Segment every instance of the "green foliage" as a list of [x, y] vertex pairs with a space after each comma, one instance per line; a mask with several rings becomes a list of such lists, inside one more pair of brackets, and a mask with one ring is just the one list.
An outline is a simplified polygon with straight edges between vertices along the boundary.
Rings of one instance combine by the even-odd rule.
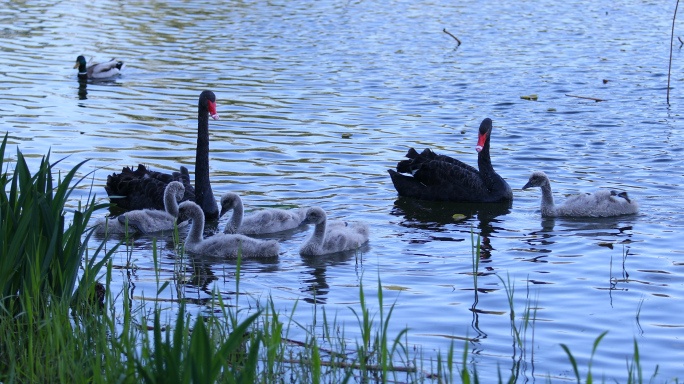
[[[594, 356], [600, 342], [603, 338], [609, 331], [605, 331], [597, 337], [593, 344], [591, 355], [588, 365], [587, 372], [586, 383], [589, 384], [593, 383], [593, 376], [591, 370], [591, 364], [592, 366]], [[578, 365], [574, 357], [569, 348], [564, 344], [560, 344], [561, 346], [568, 356], [574, 371], [576, 377], [577, 383], [580, 383], [581, 378], [580, 377]], [[636, 359], [638, 360], [638, 349], [637, 351]]]
[[85, 207], [73, 210], [70, 225], [65, 229], [65, 205], [72, 192], [80, 180], [71, 185], [78, 170], [84, 162], [79, 163], [53, 186], [53, 165], [49, 162], [50, 153], [42, 159], [38, 171], [32, 175], [22, 154], [17, 148], [17, 158], [13, 173], [8, 172], [9, 166], [4, 160], [7, 141], [7, 134], [0, 146], [0, 169], [5, 169], [0, 178], [0, 222], [0, 308], [11, 314], [26, 313], [34, 316], [47, 301], [69, 303], [73, 300], [84, 299], [95, 283], [97, 272], [106, 261], [106, 256], [96, 263], [94, 258], [89, 261], [78, 292], [74, 292], [83, 258], [87, 253], [87, 243], [90, 233], [81, 241], [92, 212], [107, 205], [96, 205], [93, 196]]
[[[260, 332], [251, 342], [248, 354], [241, 353], [248, 329], [261, 313], [256, 313], [250, 316], [229, 333], [217, 324], [214, 318], [208, 319], [209, 324], [217, 325], [212, 331], [212, 327], [205, 324], [204, 317], [198, 317], [191, 327], [190, 317], [185, 314], [185, 305], [181, 305], [172, 332], [160, 324], [160, 310], [155, 311], [152, 341], [147, 339], [147, 333], [143, 334], [143, 341], [140, 353], [135, 345], [126, 345], [127, 358], [134, 362], [139, 380], [145, 383], [167, 383], [172, 384], [225, 382], [230, 383], [253, 383], [256, 373], [258, 348], [262, 341]], [[216, 340], [228, 336], [224, 342]]]

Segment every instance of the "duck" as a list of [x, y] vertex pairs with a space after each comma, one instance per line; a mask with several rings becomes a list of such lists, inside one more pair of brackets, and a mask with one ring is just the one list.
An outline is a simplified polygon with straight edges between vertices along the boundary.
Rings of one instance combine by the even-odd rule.
[[78, 79], [100, 79], [112, 77], [120, 74], [121, 71], [125, 65], [123, 61], [118, 61], [114, 58], [107, 62], [94, 64], [87, 67], [86, 58], [82, 55], [78, 55], [74, 68], [79, 68]]
[[328, 223], [325, 211], [320, 207], [315, 206], [308, 209], [303, 224], [315, 224], [314, 232], [300, 248], [300, 255], [307, 256], [316, 256], [357, 249], [369, 240], [369, 226], [365, 223], [354, 222], [332, 221]]
[[559, 205], [554, 204], [550, 182], [548, 177], [543, 171], [536, 171], [531, 174], [527, 183], [523, 186], [523, 190], [534, 187], [540, 187], [542, 192], [541, 209], [541, 213], [542, 217], [610, 217], [637, 213], [639, 208], [638, 202], [634, 199], [629, 197], [627, 192], [618, 192], [614, 190], [601, 189], [593, 193], [584, 193], [577, 195], [570, 196], [565, 202]]
[[165, 211], [148, 209], [130, 211], [117, 217], [117, 220], [111, 220], [107, 218], [97, 220], [94, 226], [95, 233], [100, 234], [123, 234], [137, 232], [144, 234], [173, 230], [177, 227], [180, 228], [188, 224], [185, 222], [176, 224], [179, 213], [178, 202], [184, 196], [184, 187], [182, 183], [174, 181], [167, 185], [164, 195]]
[[230, 234], [239, 233], [249, 235], [254, 235], [281, 232], [299, 227], [306, 216], [306, 209], [302, 208], [289, 210], [272, 208], [260, 210], [243, 217], [244, 211], [243, 204], [239, 194], [228, 192], [222, 195], [220, 201], [221, 209], [219, 218], [232, 209], [233, 213], [223, 232]]
[[194, 201], [201, 207], [207, 220], [214, 220], [219, 218], [219, 210], [211, 187], [209, 175], [209, 115], [215, 120], [219, 120], [219, 116], [216, 110], [216, 97], [213, 91], [202, 91], [199, 97], [198, 110], [198, 131], [195, 166], [195, 187], [192, 186], [187, 168], [181, 166], [179, 172], [167, 173], [150, 170], [140, 163], [135, 170], [125, 166], [120, 173], [115, 173], [108, 176], [105, 189], [111, 201], [124, 210], [155, 209], [163, 209], [163, 191], [171, 181], [180, 181], [185, 186], [185, 193], [181, 201]]
[[204, 229], [205, 220], [203, 211], [197, 204], [191, 201], [184, 201], [179, 206], [179, 214], [192, 220], [191, 226], [185, 241], [185, 249], [191, 252], [199, 255], [226, 258], [237, 258], [240, 250], [242, 258], [256, 258], [277, 257], [279, 253], [279, 243], [275, 240], [262, 240], [256, 239], [240, 234], [230, 234], [220, 233], [203, 240], [202, 236]]
[[422, 200], [483, 203], [510, 202], [513, 198], [512, 190], [506, 181], [494, 171], [490, 157], [490, 139], [493, 125], [491, 118], [486, 118], [480, 123], [478, 141], [476, 147], [478, 154], [478, 166], [479, 170], [458, 160], [445, 155], [439, 155], [426, 148], [421, 154], [411, 147], [406, 156], [408, 160], [400, 161], [395, 170], [388, 170], [395, 188], [399, 195]]

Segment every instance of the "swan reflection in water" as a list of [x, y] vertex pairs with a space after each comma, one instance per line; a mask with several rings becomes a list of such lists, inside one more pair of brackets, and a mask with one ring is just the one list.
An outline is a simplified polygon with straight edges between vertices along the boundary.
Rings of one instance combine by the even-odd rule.
[[[441, 241], [468, 241], [471, 232], [480, 236], [480, 248], [479, 261], [484, 262], [489, 262], [493, 248], [490, 241], [491, 235], [501, 230], [497, 225], [500, 221], [499, 217], [509, 214], [512, 206], [512, 202], [496, 203], [455, 203], [419, 201], [407, 198], [398, 198], [391, 213], [397, 216], [403, 216], [404, 220], [399, 223], [402, 227], [421, 229], [414, 233], [422, 239], [408, 239], [411, 243], [419, 242], [423, 243], [436, 240]], [[487, 334], [479, 328], [479, 314], [481, 310], [476, 307], [479, 301], [479, 293], [488, 293], [493, 290], [470, 285], [471, 286], [458, 288], [459, 291], [473, 291], [473, 303], [470, 309], [473, 316], [471, 326], [475, 332], [475, 337], [470, 340], [474, 344], [478, 344], [480, 339], [486, 338]], [[477, 278], [495, 273], [491, 267], [480, 268]], [[433, 234], [427, 239], [423, 238], [426, 230]], [[464, 269], [463, 274], [471, 274], [474, 270]], [[404, 232], [401, 236], [411, 236], [412, 232]], [[461, 236], [453, 237], [453, 232], [459, 232]], [[475, 219], [478, 223], [473, 226]]]
[[[195, 291], [198, 298], [202, 296], [200, 292], [210, 299], [214, 294], [212, 281], [220, 282], [220, 286], [230, 289], [231, 285], [235, 289], [236, 274], [238, 261], [235, 259], [230, 259], [204, 256], [191, 253], [186, 253], [185, 266], [185, 270], [182, 276], [175, 277], [179, 280], [183, 279], [186, 286], [185, 292], [187, 296], [191, 296]], [[241, 276], [246, 274], [253, 275], [261, 275], [265, 273], [276, 273], [280, 268], [277, 258], [264, 258], [262, 259], [249, 259], [241, 260], [240, 265], [240, 272]], [[245, 289], [249, 290], [245, 283], [241, 282], [240, 287], [241, 294]], [[223, 300], [230, 300], [230, 296], [225, 294], [222, 287]], [[234, 292], [227, 292], [231, 294]]]
[[301, 255], [302, 262], [307, 268], [306, 273], [310, 274], [301, 279], [303, 284], [301, 291], [307, 294], [303, 301], [314, 304], [325, 304], [327, 299], [327, 295], [330, 290], [330, 286], [327, 280], [327, 271], [329, 267], [337, 267], [359, 262], [370, 247], [368, 242], [356, 250], [352, 250], [323, 255], [313, 256], [309, 256]]
[[[440, 236], [440, 234], [453, 233], [453, 227], [447, 228], [446, 224], [455, 224], [460, 232], [470, 233], [472, 228], [473, 233], [481, 237], [481, 258], [488, 259], [491, 255], [490, 236], [503, 228], [498, 227], [499, 217], [510, 213], [512, 202], [482, 204], [478, 203], [436, 202], [418, 200], [402, 197], [395, 201], [391, 214], [404, 217], [403, 221], [399, 223], [403, 227], [420, 229], [421, 231], [415, 233], [421, 238], [408, 238], [410, 243], [425, 243], [431, 241], [464, 241], [466, 238], [455, 238], [451, 236]], [[423, 234], [425, 230], [430, 230], [432, 234], [426, 239]], [[473, 218], [477, 218], [477, 225], [473, 226]]]
[[638, 216], [622, 217], [586, 218], [573, 218], [567, 217], [557, 218], [549, 217], [540, 219], [541, 228], [526, 233], [523, 241], [529, 245], [529, 249], [535, 256], [528, 261], [545, 262], [545, 258], [552, 254], [555, 244], [560, 242], [564, 243], [570, 241], [577, 242], [580, 237], [585, 244], [592, 244], [613, 249], [616, 244], [627, 244], [631, 242], [632, 232], [633, 227]]

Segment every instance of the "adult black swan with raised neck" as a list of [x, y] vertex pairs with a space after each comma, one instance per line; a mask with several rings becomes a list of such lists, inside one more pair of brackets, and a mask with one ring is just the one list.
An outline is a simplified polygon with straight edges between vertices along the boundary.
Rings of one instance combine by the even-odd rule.
[[490, 140], [492, 128], [492, 120], [486, 117], [480, 125], [478, 142], [476, 148], [478, 152], [478, 169], [445, 155], [439, 155], [426, 148], [421, 154], [411, 147], [407, 154], [408, 160], [400, 161], [397, 166], [397, 171], [388, 170], [396, 190], [402, 196], [434, 201], [472, 202], [483, 203], [505, 202], [512, 201], [513, 196], [511, 188], [505, 180], [494, 171], [490, 157]]
[[188, 170], [181, 165], [180, 171], [169, 174], [149, 170], [141, 163], [136, 171], [124, 166], [121, 173], [109, 175], [105, 188], [111, 202], [117, 204], [121, 209], [128, 210], [151, 209], [163, 209], [164, 205], [163, 195], [167, 184], [173, 181], [179, 181], [185, 186], [185, 192], [182, 201], [190, 200], [195, 202], [201, 207], [205, 217], [209, 220], [217, 219], [219, 215], [219, 210], [212, 191], [209, 176], [209, 114], [215, 120], [219, 119], [216, 109], [216, 97], [212, 91], [204, 91], [200, 94], [198, 108], [198, 130], [195, 165], [195, 188], [191, 186]]

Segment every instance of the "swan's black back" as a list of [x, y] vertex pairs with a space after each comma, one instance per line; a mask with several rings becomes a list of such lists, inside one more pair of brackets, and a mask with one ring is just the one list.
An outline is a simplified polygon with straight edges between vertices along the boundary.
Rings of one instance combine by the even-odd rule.
[[[126, 210], [153, 209], [164, 210], [164, 192], [167, 185], [173, 181], [179, 181], [185, 186], [185, 192], [181, 201], [189, 200], [194, 202], [195, 196], [194, 188], [191, 183], [187, 168], [180, 166], [180, 172], [173, 172], [170, 174], [148, 170], [144, 165], [139, 164], [138, 168], [134, 170], [128, 167], [124, 167], [121, 173], [115, 173], [108, 176], [105, 188], [111, 202], [116, 204], [120, 208]], [[111, 198], [111, 196], [122, 196], [119, 198]]]
[[487, 135], [478, 157], [479, 170], [458, 160], [445, 155], [439, 155], [426, 148], [421, 154], [411, 147], [406, 156], [409, 159], [398, 162], [397, 171], [388, 170], [396, 190], [402, 196], [435, 201], [476, 202], [503, 202], [512, 200], [512, 191], [509, 185], [493, 169], [489, 155], [489, 144], [492, 124], [490, 119], [484, 119], [480, 127], [480, 135]]
[[397, 172], [402, 173], [407, 173], [412, 174], [420, 169], [425, 163], [434, 162], [437, 164], [442, 162], [453, 165], [455, 167], [463, 169], [464, 172], [468, 172], [474, 174], [480, 173], [477, 169], [458, 160], [445, 155], [440, 155], [433, 152], [432, 150], [428, 149], [423, 150], [419, 155], [415, 149], [410, 148], [406, 156], [409, 160], [400, 161], [397, 166]]

